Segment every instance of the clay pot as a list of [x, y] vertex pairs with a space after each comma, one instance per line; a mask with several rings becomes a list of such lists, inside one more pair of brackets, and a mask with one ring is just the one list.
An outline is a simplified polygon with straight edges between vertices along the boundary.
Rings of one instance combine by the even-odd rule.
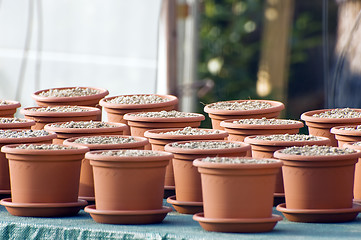
[[[39, 96], [40, 93], [43, 92], [50, 90], [50, 89], [46, 89], [37, 91], [30, 96], [35, 100], [35, 101], [37, 105], [42, 107], [53, 106], [67, 105], [74, 106], [80, 106], [99, 107], [99, 101], [103, 98], [109, 94], [108, 90], [102, 88], [86, 87], [80, 87], [78, 88], [89, 89], [99, 90], [99, 93], [91, 95], [84, 96], [64, 97], [47, 97]], [[61, 88], [51, 88], [51, 91], [52, 90], [73, 89], [77, 87], [63, 87]]]
[[[331, 128], [330, 132], [333, 134], [334, 134], [335, 138], [338, 142], [338, 146], [342, 148], [345, 143], [349, 143], [361, 141], [361, 131], [355, 129], [356, 127], [355, 125], [351, 126], [340, 126]], [[344, 129], [345, 127], [348, 128], [352, 128], [355, 130], [348, 129]]]
[[[331, 142], [331, 146], [338, 146], [337, 140], [336, 139], [334, 135], [330, 132], [331, 128], [338, 126], [351, 125], [357, 125], [361, 124], [361, 118], [326, 118], [316, 117], [312, 116], [315, 114], [319, 114], [328, 111], [333, 110], [331, 109], [324, 109], [320, 110], [315, 110], [306, 112], [301, 115], [301, 119], [305, 121], [310, 135], [327, 137], [330, 138]], [[361, 109], [352, 109], [360, 113]]]
[[29, 129], [33, 126], [35, 125], [35, 121], [28, 119], [17, 119], [20, 121], [14, 122], [8, 122], [4, 121], [4, 122], [1, 120], [17, 120], [14, 118], [0, 118], [0, 129], [6, 130], [9, 129]]
[[6, 117], [10, 118], [14, 117], [14, 115], [19, 107], [21, 106], [20, 102], [17, 101], [5, 100], [8, 104], [0, 105], [0, 117]]
[[[56, 126], [51, 125], [53, 124], [48, 124], [44, 126], [45, 130], [54, 132], [57, 134], [57, 138], [53, 140], [54, 145], [55, 144], [61, 144], [63, 143], [65, 139], [84, 136], [106, 135], [122, 135], [124, 130], [126, 127], [126, 125], [121, 123], [108, 123], [116, 127], [112, 127], [90, 128], [68, 128]], [[68, 122], [58, 122], [55, 124], [63, 124]], [[96, 123], [100, 121], [92, 121]]]
[[[194, 140], [224, 140], [229, 134], [225, 131], [219, 131], [218, 133], [214, 133], [202, 135], [185, 135], [163, 134], [167, 132], [172, 131], [182, 130], [184, 128], [172, 128], [170, 129], [157, 129], [149, 130], [144, 133], [144, 136], [148, 138], [152, 146], [152, 150], [157, 151], [164, 151], [164, 146], [169, 143], [181, 141]], [[165, 186], [170, 187], [175, 186], [173, 167], [172, 159], [171, 163], [167, 166], [165, 178]], [[204, 131], [214, 132], [214, 130], [210, 129], [201, 129]]]
[[[330, 145], [330, 139], [325, 137], [317, 137], [320, 138], [316, 140], [300, 141], [274, 141], [268, 140], [256, 139], [256, 136], [250, 136], [245, 138], [244, 142], [251, 145], [252, 153], [252, 158], [272, 158], [275, 151], [289, 147], [295, 146], [314, 145]], [[277, 175], [275, 193], [284, 193], [282, 170]]]
[[78, 198], [79, 181], [81, 161], [84, 157], [84, 154], [90, 150], [86, 147], [79, 147], [74, 149], [56, 150], [17, 149], [18, 144], [14, 145], [9, 145], [1, 147], [1, 151], [5, 153], [6, 157], [9, 161], [10, 176], [12, 200], [13, 203], [54, 203], [77, 202]]
[[235, 100], [231, 101], [223, 101], [226, 102], [236, 102], [255, 101], [266, 102], [272, 105], [272, 107], [264, 109], [246, 110], [228, 110], [216, 109], [209, 107], [213, 104], [209, 104], [204, 107], [204, 111], [208, 114], [211, 119], [213, 129], [217, 129], [224, 130], [224, 128], [220, 126], [220, 123], [225, 120], [232, 119], [236, 119], [259, 118], [263, 118], [261, 117], [270, 118], [274, 118], [278, 117], [280, 113], [284, 108], [284, 104], [280, 102], [276, 101], [266, 100]]
[[[6, 145], [12, 144], [16, 144], [37, 143], [51, 143], [54, 138], [56, 138], [56, 134], [54, 133], [49, 133], [49, 135], [36, 137], [20, 138], [0, 138], [0, 148]], [[0, 194], [10, 194], [10, 183], [9, 168], [9, 164], [3, 152], [0, 152]], [[15, 129], [11, 129], [14, 131], [25, 131], [27, 130]]]
[[[118, 122], [127, 124], [127, 121], [123, 117], [126, 113], [137, 112], [153, 112], [165, 110], [171, 110], [175, 109], [175, 108], [178, 103], [178, 97], [171, 95], [162, 95], [152, 94], [163, 98], [169, 99], [169, 101], [160, 103], [140, 104], [119, 104], [108, 102], [111, 100], [118, 97], [123, 96], [128, 96], [149, 95], [153, 95], [151, 94], [138, 94], [136, 95], [123, 95], [105, 98], [100, 101], [99, 103], [104, 109], [107, 113], [107, 117], [109, 122]], [[130, 129], [128, 128], [125, 132], [126, 135], [130, 135]]]
[[284, 183], [286, 205], [288, 209], [331, 209], [352, 208], [353, 189], [355, 165], [361, 155], [360, 152], [351, 153], [340, 155], [325, 155], [311, 156], [287, 154], [281, 152], [284, 150], [278, 150], [274, 153], [274, 157], [282, 160], [283, 164], [282, 168]]
[[193, 164], [198, 170], [201, 176], [202, 185], [203, 201], [204, 217], [217, 219], [232, 218], [246, 218], [250, 219], [257, 218], [268, 218], [272, 217], [273, 195], [275, 188], [276, 174], [281, 170], [282, 162], [278, 160], [271, 160], [247, 158], [242, 158], [244, 162], [238, 163], [223, 163], [205, 162], [200, 159], [196, 159]]
[[[232, 142], [241, 145], [238, 147], [218, 149], [201, 149], [197, 148], [193, 149], [181, 148], [172, 146], [172, 143], [165, 145], [165, 151], [170, 152], [174, 154], [173, 163], [174, 176], [175, 180], [176, 192], [177, 201], [188, 202], [202, 202], [201, 178], [197, 168], [193, 166], [193, 160], [198, 158], [213, 157], [219, 156], [220, 157], [240, 157], [245, 156], [250, 149], [250, 145], [242, 142]], [[189, 142], [206, 142], [204, 141], [180, 141], [179, 144], [183, 144]], [[231, 141], [212, 140], [211, 142], [231, 142]]]
[[[199, 127], [201, 123], [205, 118], [202, 114], [193, 113], [192, 112], [193, 116], [182, 117], [172, 118], [167, 118], [145, 117], [137, 116], [129, 113], [124, 115], [124, 119], [127, 120], [127, 123], [130, 128], [131, 136], [139, 136], [144, 137], [144, 133], [148, 130], [157, 129], [177, 128], [192, 127]], [[152, 149], [150, 144], [144, 148], [147, 149]], [[137, 114], [137, 112], [133, 114]]]
[[268, 124], [264, 125], [258, 124], [244, 124], [232, 123], [238, 119], [231, 119], [220, 122], [220, 126], [222, 127], [229, 133], [228, 140], [233, 141], [243, 141], [247, 136], [258, 135], [284, 134], [297, 134], [300, 128], [304, 126], [302, 122], [292, 120], [293, 123], [285, 124]]
[[43, 112], [33, 111], [30, 109], [39, 108], [43, 107], [31, 107], [27, 108], [21, 109], [21, 113], [24, 114], [26, 119], [35, 120], [36, 124], [30, 128], [34, 130], [39, 130], [43, 129], [46, 124], [58, 122], [75, 121], [84, 121], [97, 120], [101, 116], [101, 112], [98, 108], [88, 107], [80, 107], [89, 110], [82, 112]]
[[[356, 163], [355, 168], [354, 186], [353, 197], [354, 195], [354, 200], [358, 202], [361, 202], [361, 162], [359, 157], [359, 161]], [[341, 146], [345, 148], [350, 148], [356, 150], [361, 151], [361, 146], [359, 145], [355, 145], [352, 143], [345, 143]]]
[[[62, 144], [69, 146], [84, 146], [88, 147], [92, 151], [98, 150], [117, 149], [137, 149], [142, 150], [147, 143], [148, 145], [148, 139], [140, 137], [134, 137], [136, 142], [127, 143], [111, 144], [86, 144], [73, 142], [82, 137], [76, 137], [74, 138], [70, 138], [65, 140]], [[79, 197], [88, 201], [95, 201], [94, 188], [93, 172], [89, 159], [84, 158], [82, 161], [80, 177], [79, 192]], [[128, 138], [131, 136], [115, 135], [100, 135], [100, 137], [121, 137]]]
[[94, 179], [96, 210], [149, 210], [162, 209], [165, 169], [173, 155], [165, 152], [156, 152], [160, 155], [142, 156], [111, 156], [99, 154], [103, 151], [94, 151], [86, 154], [86, 159], [90, 159], [90, 163], [93, 167]]

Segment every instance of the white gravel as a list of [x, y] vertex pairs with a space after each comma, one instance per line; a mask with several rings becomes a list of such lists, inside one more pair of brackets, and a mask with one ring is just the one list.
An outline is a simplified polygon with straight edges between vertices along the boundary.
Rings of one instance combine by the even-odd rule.
[[195, 142], [180, 143], [176, 142], [171, 144], [172, 147], [187, 149], [219, 149], [234, 148], [241, 147], [242, 145], [235, 143], [231, 142], [213, 141], [193, 141]]
[[238, 102], [220, 102], [214, 103], [207, 105], [209, 107], [214, 109], [225, 110], [250, 110], [265, 109], [270, 108], [273, 106], [271, 104], [266, 102], [260, 101], [242, 101]]
[[149, 150], [112, 150], [108, 151], [104, 151], [100, 153], [101, 155], [112, 156], [128, 156], [132, 157], [147, 156], [157, 156], [161, 155], [157, 152]]
[[236, 164], [265, 164], [279, 162], [278, 160], [268, 159], [259, 159], [245, 158], [241, 158], [233, 157], [235, 158], [229, 157], [208, 157], [201, 160], [204, 162], [217, 163]]
[[25, 119], [15, 118], [0, 118], [0, 123], [6, 124], [11, 123], [22, 123], [27, 121]]
[[70, 128], [93, 128], [107, 128], [116, 127], [118, 126], [114, 125], [105, 122], [93, 121], [69, 121], [71, 122], [59, 123], [55, 123], [50, 125], [51, 127]]
[[218, 130], [208, 130], [208, 131], [197, 128], [187, 127], [184, 128], [180, 130], [164, 132], [159, 132], [159, 134], [177, 135], [207, 135], [218, 134], [221, 132]]
[[347, 127], [339, 128], [340, 130], [353, 131], [361, 131], [361, 125], [358, 125], [354, 127]]
[[41, 112], [84, 112], [89, 111], [88, 109], [79, 107], [77, 106], [59, 106], [51, 107], [50, 106], [46, 107], [36, 108], [32, 108], [26, 109], [30, 111]]
[[20, 131], [10, 130], [0, 130], [0, 138], [27, 138], [40, 137], [49, 135], [49, 132], [48, 132], [44, 130], [24, 130]]
[[359, 112], [349, 108], [344, 108], [340, 109], [334, 109], [317, 114], [312, 115], [313, 117], [326, 118], [361, 118], [361, 112]]
[[142, 112], [134, 114], [130, 114], [130, 115], [140, 117], [159, 118], [175, 118], [194, 117], [198, 117], [199, 115], [200, 114], [181, 112], [173, 110], [172, 111], [168, 111], [152, 112]]
[[0, 105], [9, 105], [10, 103], [4, 100], [0, 100]]
[[307, 135], [297, 134], [275, 134], [273, 135], [263, 135], [255, 136], [254, 139], [268, 141], [314, 141], [322, 139], [316, 136]]
[[72, 97], [85, 96], [94, 95], [100, 93], [100, 91], [95, 89], [75, 87], [76, 88], [57, 89], [52, 89], [45, 91], [43, 91], [38, 94], [38, 96], [47, 97]]
[[16, 149], [20, 149], [37, 150], [61, 150], [76, 149], [76, 148], [69, 146], [62, 145], [50, 144], [34, 145], [36, 144], [23, 144], [18, 146], [17, 145]]
[[283, 153], [293, 155], [315, 156], [338, 155], [342, 155], [346, 154], [355, 153], [356, 151], [346, 148], [342, 148], [327, 146], [322, 146], [312, 145], [314, 146], [310, 146], [290, 147], [280, 151]]
[[129, 136], [131, 137], [107, 136], [94, 136], [90, 137], [82, 137], [75, 140], [74, 143], [87, 144], [117, 144], [132, 143], [137, 142], [134, 138], [134, 137]]
[[161, 96], [153, 95], [134, 95], [130, 96], [119, 96], [112, 99], [108, 99], [107, 102], [117, 104], [152, 104], [157, 103], [168, 102], [169, 100], [170, 99], [159, 97]]
[[300, 123], [300, 121], [285, 119], [268, 119], [264, 117], [260, 119], [241, 119], [233, 121], [234, 124], [240, 124], [257, 125], [276, 125], [293, 124]]

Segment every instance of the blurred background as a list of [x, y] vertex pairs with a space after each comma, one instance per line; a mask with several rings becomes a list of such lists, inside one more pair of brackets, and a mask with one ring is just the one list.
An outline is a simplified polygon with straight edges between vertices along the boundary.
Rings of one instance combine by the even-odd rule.
[[[361, 0], [318, 1], [272, 0], [81, 0], [74, 1], [35, 0], [0, 0], [0, 99], [19, 99], [23, 107], [35, 105], [30, 96], [35, 90], [66, 86], [92, 86], [107, 88], [112, 96], [123, 94], [148, 93], [174, 94], [181, 98], [180, 110], [202, 113], [204, 104], [223, 100], [246, 99], [272, 99], [284, 102], [287, 108], [282, 117], [299, 119], [301, 113], [309, 110], [332, 107], [361, 107], [361, 99], [357, 96], [361, 85], [359, 74], [361, 65], [358, 42]], [[206, 121], [204, 125], [209, 126], [210, 122]]]

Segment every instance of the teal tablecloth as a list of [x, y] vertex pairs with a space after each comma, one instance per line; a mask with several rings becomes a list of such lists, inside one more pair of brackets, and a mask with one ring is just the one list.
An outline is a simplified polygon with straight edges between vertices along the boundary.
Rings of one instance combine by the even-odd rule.
[[[162, 224], [140, 225], [112, 225], [95, 223], [90, 216], [82, 210], [77, 216], [72, 217], [54, 218], [41, 218], [17, 217], [10, 215], [1, 205], [0, 210], [0, 239], [101, 239], [186, 239], [265, 239], [269, 240], [276, 239], [285, 239], [289, 240], [306, 239], [361, 239], [361, 217], [358, 217], [355, 221], [347, 223], [329, 224], [318, 224], [296, 223], [285, 220], [279, 222], [273, 231], [268, 233], [246, 234], [216, 233], [204, 231], [197, 222], [193, 221], [191, 215], [183, 215], [175, 212], [169, 213]], [[273, 213], [281, 214], [275, 211]]]

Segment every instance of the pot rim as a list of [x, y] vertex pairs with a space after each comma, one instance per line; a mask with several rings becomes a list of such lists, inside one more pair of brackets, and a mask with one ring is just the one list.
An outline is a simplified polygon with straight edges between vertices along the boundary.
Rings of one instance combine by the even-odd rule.
[[[1, 148], [1, 152], [8, 154], [25, 155], [39, 155], [44, 156], [49, 155], [51, 156], [56, 155], [54, 156], [62, 155], [66, 155], [83, 154], [89, 151], [89, 148], [85, 146], [76, 146], [75, 149], [54, 150], [46, 150], [26, 149], [16, 149], [17, 145], [18, 146], [23, 144], [12, 144], [10, 145], [6, 145]], [[35, 145], [44, 145], [42, 144], [32, 144]], [[29, 145], [33, 143], [28, 143], [25, 145]], [[49, 145], [51, 144], [47, 144], [45, 145]], [[56, 145], [60, 145], [62, 144], [58, 144]]]
[[193, 141], [190, 140], [186, 141], [179, 141], [176, 143], [181, 144], [191, 142], [223, 142], [236, 143], [242, 146], [238, 147], [229, 148], [215, 149], [189, 149], [173, 147], [171, 145], [174, 143], [169, 143], [165, 145], [164, 149], [166, 150], [164, 151], [170, 152], [176, 154], [217, 154], [221, 152], [224, 153], [244, 152], [250, 151], [251, 150], [251, 146], [247, 143], [237, 141], [219, 140], [199, 140]]
[[203, 121], [205, 118], [205, 116], [201, 114], [197, 113], [191, 113], [197, 115], [195, 116], [182, 117], [174, 118], [165, 118], [147, 117], [143, 117], [135, 116], [132, 114], [144, 113], [142, 112], [131, 112], [133, 113], [128, 113], [123, 116], [123, 119], [128, 121], [141, 122], [194, 122]]
[[307, 162], [320, 161], [324, 162], [329, 161], [338, 161], [354, 159], [358, 159], [361, 155], [361, 151], [357, 150], [354, 150], [357, 152], [353, 153], [338, 155], [323, 155], [313, 156], [297, 155], [287, 154], [280, 152], [284, 149], [279, 150], [275, 151], [274, 156], [274, 157], [283, 161], [300, 161]]
[[[218, 101], [221, 102], [235, 102], [254, 101], [258, 101], [270, 103], [273, 107], [263, 109], [245, 110], [230, 110], [214, 109], [209, 107], [210, 105], [215, 103], [207, 104], [204, 108], [204, 112], [219, 115], [248, 115], [264, 113], [269, 113], [273, 112], [282, 111], [285, 107], [283, 103], [278, 101], [270, 100], [231, 100], [229, 101]], [[219, 102], [214, 102], [217, 103]]]
[[[332, 108], [330, 109], [322, 109], [309, 111], [302, 113], [301, 117], [300, 118], [305, 121], [307, 122], [324, 123], [338, 123], [343, 124], [341, 123], [347, 124], [352, 123], [361, 122], [361, 117], [359, 118], [327, 118], [313, 117], [312, 115], [328, 111], [336, 109], [337, 108]], [[358, 112], [361, 112], [361, 109], [355, 108], [349, 108]]]
[[29, 107], [21, 109], [20, 111], [23, 115], [27, 116], [36, 117], [65, 117], [80, 116], [99, 115], [101, 114], [101, 110], [99, 108], [93, 107], [81, 106], [77, 106], [83, 109], [87, 109], [89, 111], [79, 112], [44, 112], [32, 111], [28, 109], [41, 108], [45, 108], [43, 107]]
[[149, 142], [147, 138], [143, 137], [134, 136], [133, 138], [137, 141], [136, 142], [128, 143], [107, 144], [90, 144], [74, 143], [75, 140], [84, 137], [124, 137], [128, 138], [133, 136], [123, 135], [98, 135], [94, 136], [85, 136], [69, 138], [64, 141], [63, 144], [69, 146], [85, 146], [89, 148], [91, 150], [95, 150], [95, 149], [99, 150], [112, 149], [125, 149], [130, 147], [134, 148], [135, 147], [139, 147], [147, 145]]
[[194, 128], [210, 132], [213, 131], [219, 131], [219, 133], [210, 134], [198, 135], [182, 135], [164, 134], [160, 134], [160, 132], [164, 132], [175, 131], [185, 129], [183, 128], [170, 128], [166, 129], [157, 129], [147, 130], [144, 134], [145, 137], [155, 139], [168, 140], [168, 139], [172, 140], [176, 140], [180, 139], [189, 140], [193, 139], [198, 140], [203, 139], [207, 136], [207, 139], [211, 139], [210, 137], [214, 136], [214, 138], [226, 137], [229, 135], [227, 131], [221, 130], [212, 129], [200, 128]]
[[283, 164], [281, 160], [268, 158], [262, 158], [242, 157], [228, 157], [231, 158], [237, 159], [238, 158], [245, 159], [266, 160], [264, 159], [271, 160], [273, 161], [270, 163], [261, 163], [257, 164], [253, 163], [241, 163], [237, 164], [221, 163], [217, 163], [203, 162], [202, 159], [204, 158], [198, 158], [193, 161], [193, 165], [196, 167], [206, 168], [215, 169], [257, 169], [276, 168], [280, 168]]
[[[264, 140], [254, 139], [258, 136], [247, 136], [244, 140], [244, 142], [252, 145], [267, 146], [285, 146], [285, 147], [309, 145], [329, 145], [331, 142], [332, 141], [328, 138], [326, 137], [316, 136], [321, 139], [317, 140], [307, 141], [276, 141]], [[266, 135], [259, 135], [262, 136], [268, 136]]]
[[[50, 134], [48, 135], [35, 137], [17, 138], [0, 138], [0, 144], [16, 144], [35, 143], [44, 141], [49, 140], [55, 139], [57, 136], [57, 134], [51, 131], [46, 131]], [[7, 129], [5, 130], [18, 131], [16, 132], [23, 131], [28, 131], [32, 129]], [[32, 130], [35, 131], [41, 131], [39, 130]]]
[[343, 130], [339, 128], [350, 127], [355, 127], [358, 125], [345, 125], [343, 126], [336, 126], [332, 128], [331, 128], [330, 132], [336, 135], [354, 136], [361, 136], [361, 131], [357, 130]]
[[0, 110], [5, 110], [17, 108], [21, 106], [21, 103], [17, 101], [13, 100], [3, 100], [9, 103], [11, 104], [1, 105], [0, 106]]
[[[0, 129], [10, 129], [8, 128], [16, 129], [18, 127], [29, 127], [34, 125], [37, 123], [34, 120], [30, 119], [22, 118], [18, 118], [23, 121], [22, 122], [8, 123], [0, 123]], [[6, 117], [0, 117], [2, 120], [3, 118], [10, 119], [14, 119], [16, 118]]]
[[[65, 128], [50, 126], [55, 123], [49, 123], [44, 126], [44, 130], [51, 131], [58, 133], [86, 133], [90, 132], [95, 133], [103, 133], [120, 131], [124, 131], [127, 127], [127, 125], [123, 123], [107, 122], [103, 122], [112, 125], [116, 125], [116, 127], [112, 127], [92, 128]], [[65, 122], [56, 122], [56, 125], [57, 124], [61, 124], [66, 123], [71, 121], [67, 121]], [[102, 122], [100, 121], [91, 121], [94, 122]], [[84, 122], [84, 121], [75, 121], [78, 122]], [[86, 121], [85, 122], [89, 122], [90, 121]]]
[[100, 91], [99, 93], [90, 95], [83, 96], [65, 97], [47, 97], [39, 96], [38, 94], [45, 91], [57, 89], [59, 90], [66, 89], [72, 89], [77, 87], [60, 87], [58, 88], [51, 88], [35, 91], [37, 92], [32, 93], [31, 97], [35, 100], [41, 102], [71, 102], [89, 100], [96, 99], [100, 99], [108, 95], [109, 91], [107, 89], [94, 87], [79, 87], [77, 88], [88, 89], [94, 89]]
[[[233, 121], [240, 120], [242, 119], [237, 118], [239, 119], [233, 119], [223, 120], [220, 124], [221, 127], [235, 129], [282, 129], [298, 129], [303, 127], [304, 126], [303, 122], [297, 120], [293, 120], [291, 121], [295, 121], [295, 123], [287, 124], [270, 124], [266, 125], [256, 124], [239, 124], [233, 123]], [[279, 119], [282, 120], [289, 120], [287, 119]]]
[[[178, 103], [178, 99], [176, 96], [172, 95], [151, 94], [150, 94], [130, 94], [126, 95], [120, 95], [104, 98], [100, 100], [99, 104], [104, 107], [108, 108], [119, 109], [136, 109], [151, 108], [155, 108], [168, 106], [175, 105]], [[122, 96], [133, 96], [136, 95], [140, 95], [144, 96], [155, 95], [160, 97], [169, 99], [169, 101], [159, 103], [139, 104], [120, 104], [107, 102], [107, 100], [109, 100]]]
[[[110, 150], [100, 150], [88, 152], [85, 154], [85, 158], [91, 160], [91, 161], [108, 162], [139, 162], [160, 161], [168, 161], [172, 159], [174, 154], [162, 151], [144, 150], [134, 150], [137, 151], [141, 151], [156, 152], [160, 154], [161, 155], [151, 156], [110, 156], [98, 154], [102, 152], [113, 151], [121, 151], [125, 149], [114, 149]], [[126, 149], [129, 150], [133, 150], [131, 149]]]

